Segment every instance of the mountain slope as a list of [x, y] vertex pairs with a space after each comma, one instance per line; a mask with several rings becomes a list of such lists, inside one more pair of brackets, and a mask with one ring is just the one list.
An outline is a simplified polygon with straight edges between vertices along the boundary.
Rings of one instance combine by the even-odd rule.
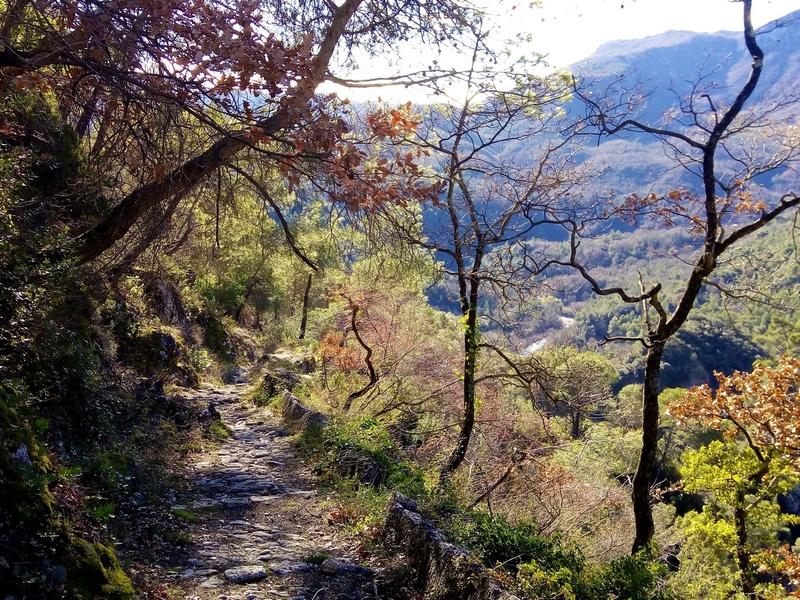
[[[682, 31], [669, 31], [658, 35], [635, 40], [612, 41], [603, 45], [590, 57], [572, 66], [573, 73], [597, 94], [611, 86], [634, 88], [647, 99], [632, 108], [631, 116], [645, 123], [673, 128], [680, 127], [676, 120], [681, 98], [685, 98], [697, 83], [717, 108], [731, 104], [749, 74], [750, 59], [740, 32], [697, 33]], [[598, 191], [614, 191], [620, 193], [657, 191], [698, 185], [698, 179], [684, 169], [675, 169], [675, 163], [666, 156], [662, 144], [651, 136], [627, 133], [602, 140], [598, 145], [585, 149], [584, 158], [610, 172], [598, 182]], [[764, 67], [758, 87], [745, 108], [766, 108], [796, 92], [796, 83], [800, 76], [800, 9], [758, 30], [759, 42], [765, 54]], [[778, 109], [787, 120], [797, 123], [797, 105]], [[777, 184], [773, 177], [761, 183], [767, 188]], [[584, 106], [575, 104], [573, 109], [582, 113]], [[700, 112], [709, 111], [710, 105], [700, 107]]]

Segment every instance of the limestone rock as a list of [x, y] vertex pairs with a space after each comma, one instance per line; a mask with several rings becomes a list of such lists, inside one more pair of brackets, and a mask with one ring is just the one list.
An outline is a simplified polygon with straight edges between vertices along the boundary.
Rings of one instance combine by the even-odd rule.
[[17, 450], [12, 454], [12, 460], [25, 466], [31, 466], [32, 462], [30, 456], [27, 446], [25, 444], [21, 444]]
[[800, 486], [796, 486], [786, 494], [781, 495], [778, 499], [779, 504], [783, 512], [792, 515], [800, 515]]
[[350, 563], [343, 560], [330, 557], [325, 560], [320, 566], [320, 571], [324, 573], [332, 575], [349, 573], [368, 577], [374, 574], [372, 570], [368, 568]]
[[248, 370], [240, 366], [236, 366], [223, 373], [222, 379], [225, 384], [236, 384], [247, 383], [248, 379]]
[[327, 426], [329, 420], [327, 416], [319, 412], [311, 410], [304, 406], [297, 397], [293, 395], [287, 390], [284, 394], [283, 416], [287, 423], [291, 426], [301, 430], [318, 430]]
[[267, 572], [263, 565], [241, 565], [243, 566], [234, 567], [224, 571], [225, 578], [232, 583], [246, 583], [256, 581], [258, 581], [267, 577]]
[[386, 477], [386, 470], [374, 457], [356, 448], [346, 447], [341, 450], [338, 455], [336, 467], [338, 473], [343, 476], [357, 479], [362, 483], [376, 487], [383, 483]]

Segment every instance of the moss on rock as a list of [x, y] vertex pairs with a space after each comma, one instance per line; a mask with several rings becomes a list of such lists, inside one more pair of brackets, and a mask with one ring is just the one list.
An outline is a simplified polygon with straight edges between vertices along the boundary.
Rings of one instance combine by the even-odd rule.
[[71, 594], [76, 598], [89, 600], [97, 598], [106, 598], [112, 600], [122, 600], [133, 598], [135, 593], [132, 583], [122, 568], [113, 549], [100, 543], [92, 543], [74, 536], [70, 541], [71, 554], [68, 561], [69, 575], [69, 586]]

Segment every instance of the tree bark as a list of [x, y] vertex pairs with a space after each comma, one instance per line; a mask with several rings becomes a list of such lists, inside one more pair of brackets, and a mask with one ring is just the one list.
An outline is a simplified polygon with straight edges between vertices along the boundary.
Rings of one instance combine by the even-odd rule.
[[372, 358], [373, 350], [360, 335], [357, 326], [357, 317], [359, 310], [359, 306], [351, 302], [351, 328], [358, 343], [366, 351], [364, 361], [368, 371], [369, 381], [365, 386], [351, 393], [347, 398], [343, 407], [343, 412], [348, 412], [352, 406], [354, 401], [368, 392], [373, 389], [378, 382], [379, 378], [372, 362]]
[[659, 405], [658, 400], [661, 365], [665, 342], [657, 341], [652, 344], [647, 353], [643, 389], [642, 434], [642, 447], [633, 484], [632, 496], [636, 529], [636, 533], [633, 548], [634, 553], [648, 545], [654, 534], [654, 525], [650, 500], [650, 489], [657, 460], [659, 416]]
[[312, 284], [312, 279], [313, 275], [309, 272], [303, 296], [302, 314], [298, 339], [303, 340], [305, 336], [307, 324], [308, 310], [310, 292]]
[[751, 565], [750, 554], [747, 549], [747, 540], [748, 536], [746, 519], [745, 500], [745, 495], [742, 490], [737, 496], [737, 506], [734, 510], [734, 517], [737, 539], [736, 554], [736, 558], [740, 573], [741, 588], [746, 597], [751, 598], [755, 598], [755, 579]]
[[[478, 341], [477, 308], [475, 303], [470, 303], [467, 311], [464, 338], [464, 372], [463, 395], [463, 417], [457, 443], [441, 473], [443, 478], [447, 478], [460, 466], [464, 459], [468, 448], [475, 422], [475, 375], [477, 359]], [[477, 301], [477, 288], [474, 293]]]
[[571, 435], [572, 439], [576, 440], [581, 437], [581, 411], [576, 409], [571, 412]]

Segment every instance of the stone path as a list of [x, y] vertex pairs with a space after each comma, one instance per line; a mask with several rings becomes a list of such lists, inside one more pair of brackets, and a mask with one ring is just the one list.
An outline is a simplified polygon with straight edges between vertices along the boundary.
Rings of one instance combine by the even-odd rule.
[[183, 565], [166, 573], [166, 583], [176, 598], [227, 600], [263, 600], [277, 598], [316, 600], [386, 600], [395, 596], [381, 589], [380, 570], [359, 566], [356, 552], [359, 542], [353, 535], [328, 522], [331, 506], [316, 490], [317, 480], [297, 455], [279, 417], [268, 410], [250, 405], [243, 400], [247, 383], [194, 391], [199, 400], [212, 402], [232, 436], [210, 454], [198, 455], [194, 463], [186, 465], [186, 476], [192, 486], [172, 509], [189, 521], [188, 532], [192, 540]]

